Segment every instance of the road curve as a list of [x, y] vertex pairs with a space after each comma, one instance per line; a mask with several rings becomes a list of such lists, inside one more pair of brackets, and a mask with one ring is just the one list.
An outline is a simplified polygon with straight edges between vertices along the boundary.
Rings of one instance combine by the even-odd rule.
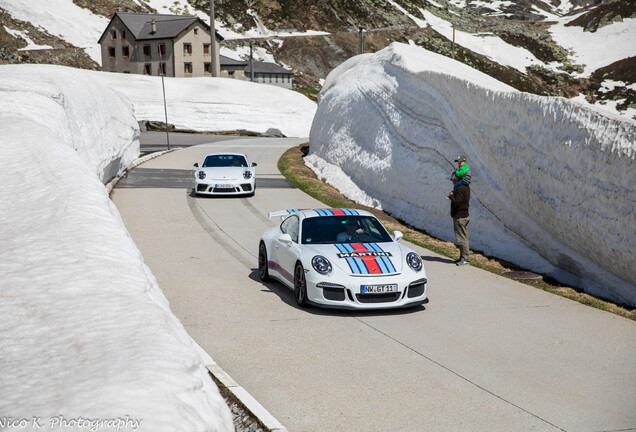
[[[636, 430], [636, 323], [471, 267], [457, 267], [448, 259], [411, 245], [424, 258], [429, 280], [429, 305], [406, 310], [379, 312], [348, 312], [296, 307], [292, 293], [278, 283], [260, 283], [257, 273], [257, 249], [260, 233], [279, 222], [267, 219], [267, 211], [324, 206], [286, 183], [275, 166], [284, 150], [303, 141], [295, 139], [251, 138], [197, 145], [169, 153], [140, 165], [114, 189], [113, 199], [130, 233], [186, 330], [225, 370], [291, 432], [310, 431], [585, 431]], [[256, 196], [249, 198], [194, 198], [187, 178], [194, 162], [201, 161], [205, 154], [225, 150], [242, 152], [258, 164]]]

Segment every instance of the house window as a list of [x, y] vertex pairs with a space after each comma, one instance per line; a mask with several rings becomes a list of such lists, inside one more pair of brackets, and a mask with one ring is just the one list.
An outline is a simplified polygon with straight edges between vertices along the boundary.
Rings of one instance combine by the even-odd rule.
[[192, 44], [190, 43], [184, 43], [183, 46], [183, 53], [186, 54], [192, 54]]
[[129, 48], [128, 46], [124, 46], [123, 48], [122, 46], [122, 55], [124, 58], [128, 58], [129, 56]]
[[198, 28], [194, 28], [194, 35], [198, 35]]
[[151, 64], [147, 63], [144, 65], [144, 69], [143, 74], [146, 75], [151, 75]]
[[203, 53], [209, 55], [210, 53], [210, 44], [203, 44]]
[[116, 30], [112, 30], [111, 33], [111, 39], [115, 39], [117, 38], [117, 34]]
[[160, 63], [158, 67], [158, 74], [161, 75], [166, 75], [166, 63]]
[[187, 73], [192, 73], [192, 63], [184, 63], [184, 72]]
[[158, 47], [158, 52], [160, 56], [164, 56], [166, 53], [166, 45], [164, 44], [159, 44]]
[[228, 75], [229, 77], [233, 77], [235, 72], [236, 71], [228, 71]]
[[115, 56], [115, 49], [114, 47], [110, 47], [108, 48], [109, 56], [110, 58], [114, 58]]
[[145, 44], [143, 47], [143, 52], [145, 56], [150, 56], [151, 54], [151, 46], [149, 44]]
[[211, 63], [209, 62], [205, 62], [204, 65], [204, 72], [207, 73], [211, 73]]
[[122, 30], [121, 33], [121, 38], [125, 40], [126, 38], [126, 34], [125, 30]]

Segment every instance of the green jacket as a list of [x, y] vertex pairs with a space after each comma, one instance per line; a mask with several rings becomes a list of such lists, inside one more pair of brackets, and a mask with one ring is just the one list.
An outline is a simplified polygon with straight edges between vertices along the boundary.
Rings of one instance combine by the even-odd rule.
[[468, 164], [463, 164], [459, 169], [455, 170], [455, 175], [456, 175], [458, 179], [463, 179], [463, 178], [468, 170], [469, 170], [469, 168]]

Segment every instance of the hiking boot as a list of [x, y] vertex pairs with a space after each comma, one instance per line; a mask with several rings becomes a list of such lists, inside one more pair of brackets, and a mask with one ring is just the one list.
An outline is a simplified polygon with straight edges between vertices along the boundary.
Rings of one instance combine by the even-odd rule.
[[463, 259], [461, 259], [455, 263], [457, 264], [455, 265], [460, 266], [469, 265], [470, 263], [470, 262]]

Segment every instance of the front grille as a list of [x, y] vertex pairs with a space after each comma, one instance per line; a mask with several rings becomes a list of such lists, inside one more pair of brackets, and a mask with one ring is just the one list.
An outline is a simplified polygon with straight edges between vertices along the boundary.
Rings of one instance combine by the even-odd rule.
[[241, 184], [241, 189], [242, 187], [243, 191], [249, 192], [252, 191], [252, 187], [251, 184], [247, 183], [248, 184]]
[[206, 191], [208, 187], [208, 185], [206, 184], [197, 184], [197, 191], [199, 192]]
[[361, 303], [378, 303], [393, 302], [398, 300], [401, 294], [399, 291], [394, 293], [374, 294], [356, 294], [357, 300]]
[[232, 187], [233, 188], [216, 188], [216, 186], [213, 190], [213, 192], [220, 193], [231, 193], [236, 192], [236, 188]]
[[423, 294], [424, 294], [427, 282], [427, 278], [423, 278], [412, 282], [409, 286], [407, 290], [409, 299], [410, 298], [417, 297], [422, 295]]
[[339, 301], [344, 301], [345, 299], [345, 290], [342, 288], [323, 288], [323, 294], [324, 298], [328, 300]]
[[427, 283], [423, 282], [422, 283], [418, 283], [410, 285], [408, 288], [408, 292], [407, 296], [410, 298], [417, 297], [421, 296], [424, 292], [425, 290], [426, 284]]

